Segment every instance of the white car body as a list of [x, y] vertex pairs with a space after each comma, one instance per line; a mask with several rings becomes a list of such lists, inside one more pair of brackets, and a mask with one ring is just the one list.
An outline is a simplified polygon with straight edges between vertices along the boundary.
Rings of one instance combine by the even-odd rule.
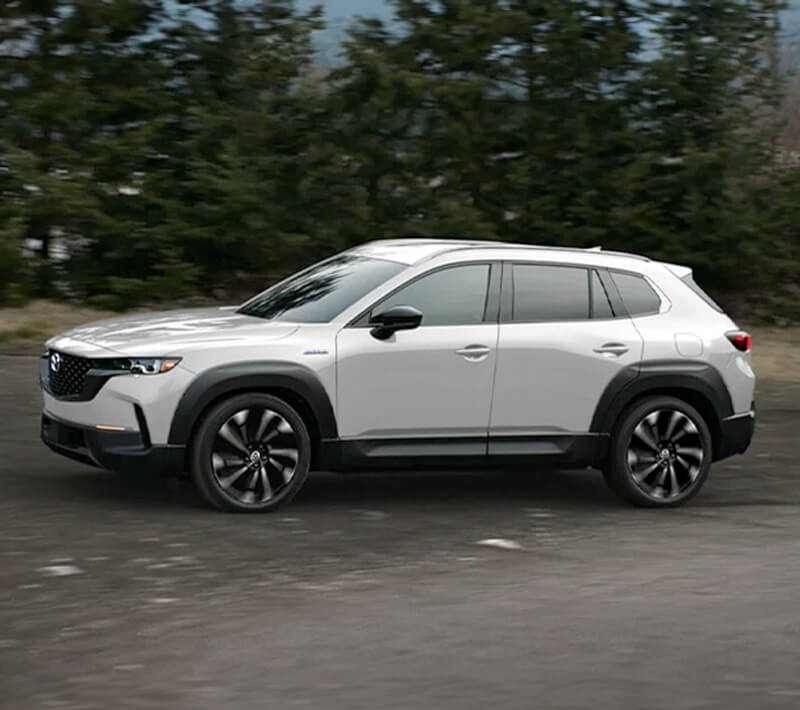
[[[47, 387], [53, 362], [43, 359], [44, 412], [47, 419], [88, 430], [138, 434], [146, 421], [145, 448], [171, 450], [170, 465], [178, 466], [201, 411], [180, 409], [188, 391], [221, 367], [257, 371], [267, 361], [273, 374], [283, 365], [301, 369], [317, 380], [329, 404], [334, 430], [314, 424], [324, 449], [335, 444], [333, 457], [315, 455], [314, 466], [341, 469], [407, 461], [458, 461], [467, 457], [553, 461], [563, 454], [567, 465], [596, 465], [598, 453], [574, 457], [575, 449], [610, 435], [614, 421], [601, 424], [605, 409], [619, 414], [625, 402], [611, 405], [622, 380], [651, 377], [657, 391], [690, 389], [708, 400], [707, 413], [722, 401], [709, 425], [715, 437], [715, 459], [747, 446], [753, 428], [739, 426], [735, 435], [725, 431], [726, 421], [753, 420], [754, 377], [748, 352], [734, 348], [728, 335], [737, 325], [686, 284], [690, 269], [614, 252], [444, 240], [409, 239], [373, 242], [346, 252], [359, 258], [387, 260], [402, 265], [395, 274], [323, 323], [273, 321], [238, 313], [236, 308], [209, 308], [117, 317], [76, 328], [47, 341], [48, 352], [100, 361], [109, 358], [180, 358], [178, 365], [165, 374], [126, 374], [108, 377], [91, 398], [57, 396]], [[527, 265], [585, 268], [593, 285], [594, 271], [610, 294], [609, 273], [643, 277], [659, 298], [656, 313], [519, 323], [503, 316], [511, 301], [511, 271]], [[491, 265], [487, 299], [497, 297], [497, 316], [475, 323], [425, 326], [396, 332], [380, 340], [360, 317], [399, 288], [437, 270], [465, 265]], [[93, 448], [99, 445], [86, 439], [86, 460], [109, 465]], [[188, 435], [175, 439], [176, 417], [192, 419], [182, 427]], [[312, 416], [319, 416], [314, 402], [308, 401]], [[589, 286], [591, 302], [600, 288]], [[664, 387], [670, 376], [675, 386]]]

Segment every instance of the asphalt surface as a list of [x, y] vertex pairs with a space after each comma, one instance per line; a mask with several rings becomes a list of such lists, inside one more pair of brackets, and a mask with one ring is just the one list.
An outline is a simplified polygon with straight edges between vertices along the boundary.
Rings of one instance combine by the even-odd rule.
[[[292, 505], [270, 516], [231, 516], [206, 509], [188, 483], [156, 480], [133, 486], [112, 475], [52, 455], [38, 441], [39, 398], [34, 357], [0, 357], [0, 709], [45, 708], [276, 708], [373, 709], [595, 708], [599, 709], [800, 708], [800, 398], [797, 385], [768, 388], [759, 399], [760, 419], [756, 440], [747, 455], [716, 464], [703, 493], [688, 506], [672, 511], [641, 511], [617, 503], [594, 472], [312, 476]], [[508, 540], [517, 550], [477, 544], [486, 539]]]

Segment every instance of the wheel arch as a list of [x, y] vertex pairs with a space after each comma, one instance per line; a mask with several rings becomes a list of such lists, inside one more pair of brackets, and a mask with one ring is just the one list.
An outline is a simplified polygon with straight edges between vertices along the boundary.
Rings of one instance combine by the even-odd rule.
[[257, 361], [224, 365], [209, 369], [195, 378], [182, 396], [174, 413], [168, 439], [169, 445], [188, 446], [199, 423], [207, 411], [219, 402], [232, 396], [248, 392], [260, 392], [273, 395], [282, 399], [296, 410], [306, 425], [312, 444], [312, 461], [317, 455], [320, 442], [324, 439], [336, 439], [337, 427], [332, 405], [324, 386], [314, 372], [295, 363], [276, 361]]
[[688, 403], [701, 414], [709, 428], [712, 438], [714, 458], [719, 454], [722, 436], [722, 420], [734, 414], [730, 395], [719, 371], [705, 362], [664, 360], [638, 364], [621, 371], [609, 384], [600, 399], [594, 413], [591, 426], [591, 432], [612, 434], [619, 418], [628, 407], [646, 397], [661, 395], [673, 396]]

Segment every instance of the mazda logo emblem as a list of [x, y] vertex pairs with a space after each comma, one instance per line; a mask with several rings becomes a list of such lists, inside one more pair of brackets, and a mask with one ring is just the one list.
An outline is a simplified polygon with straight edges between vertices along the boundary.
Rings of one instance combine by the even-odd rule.
[[61, 364], [61, 355], [58, 353], [53, 353], [50, 358], [50, 369], [55, 373], [59, 372]]

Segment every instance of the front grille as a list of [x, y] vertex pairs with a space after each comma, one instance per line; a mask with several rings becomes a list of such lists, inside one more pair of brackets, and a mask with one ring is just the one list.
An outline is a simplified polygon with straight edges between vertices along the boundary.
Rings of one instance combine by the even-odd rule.
[[49, 364], [49, 388], [51, 393], [56, 396], [67, 396], [80, 394], [83, 390], [87, 373], [94, 365], [93, 360], [51, 350]]

